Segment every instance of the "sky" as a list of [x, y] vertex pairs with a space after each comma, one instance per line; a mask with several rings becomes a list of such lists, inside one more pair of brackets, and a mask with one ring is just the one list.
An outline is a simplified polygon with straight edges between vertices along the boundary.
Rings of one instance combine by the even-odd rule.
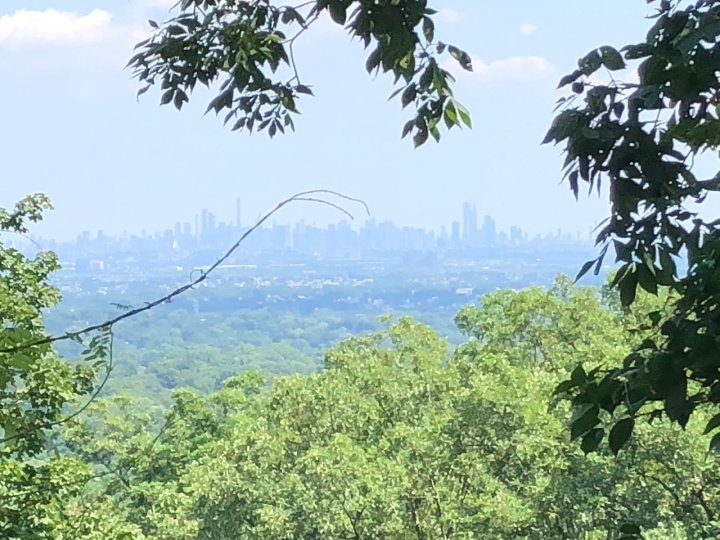
[[[302, 83], [312, 86], [316, 97], [302, 97], [295, 133], [270, 139], [264, 134], [231, 133], [213, 114], [203, 115], [208, 96], [200, 91], [182, 112], [159, 106], [159, 91], [151, 91], [136, 100], [138, 84], [124, 67], [135, 43], [149, 35], [148, 19], [165, 20], [175, 0], [22, 0], [4, 0], [0, 6], [0, 106], [3, 136], [0, 142], [0, 207], [8, 207], [25, 194], [43, 192], [50, 196], [55, 208], [33, 232], [65, 241], [86, 230], [117, 234], [167, 229], [177, 221], [192, 221], [201, 208], [210, 208], [222, 221], [234, 219], [235, 199], [240, 197], [245, 224], [298, 190], [329, 188], [366, 200], [375, 219], [436, 229], [460, 219], [463, 201], [474, 201], [479, 215], [492, 215], [502, 230], [516, 224], [533, 234], [562, 230], [586, 233], [607, 214], [607, 202], [594, 196], [576, 201], [561, 180], [561, 148], [540, 145], [558, 99], [557, 82], [591, 48], [607, 44], [619, 46], [641, 40], [648, 26], [645, 0], [558, 0], [498, 2], [471, 0], [430, 0], [429, 5], [437, 10], [436, 37], [467, 50], [474, 59], [474, 73], [458, 73], [455, 95], [473, 113], [473, 130], [454, 131], [416, 150], [399, 134], [411, 111], [402, 111], [398, 100], [388, 101], [393, 81], [387, 76], [370, 77], [364, 70], [365, 50], [329, 20], [323, 20], [296, 45]], [[276, 221], [326, 224], [343, 218], [330, 208], [307, 204], [282, 211]]]

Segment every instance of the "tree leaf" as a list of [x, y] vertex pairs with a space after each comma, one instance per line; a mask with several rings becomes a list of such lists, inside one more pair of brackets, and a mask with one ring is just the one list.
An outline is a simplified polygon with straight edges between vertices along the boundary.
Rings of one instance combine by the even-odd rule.
[[428, 16], [423, 16], [423, 21], [422, 26], [423, 34], [425, 38], [428, 43], [432, 43], [434, 39], [434, 23], [432, 19]]
[[[591, 260], [584, 263], [581, 269], [578, 273], [575, 279], [575, 282], [579, 281], [588, 271], [592, 268], [596, 261], [595, 260]], [[577, 179], [577, 174], [576, 177]]]
[[604, 436], [604, 432], [601, 428], [596, 428], [586, 433], [581, 442], [581, 448], [585, 454], [588, 454], [595, 451], [598, 447]]
[[344, 25], [346, 21], [347, 13], [346, 7], [342, 1], [338, 0], [332, 0], [328, 6], [331, 17], [336, 24]]
[[720, 413], [718, 413], [709, 420], [707, 424], [703, 433], [705, 435], [709, 433], [714, 430], [720, 426]]
[[611, 430], [608, 437], [608, 441], [610, 448], [615, 455], [617, 455], [622, 447], [626, 444], [632, 433], [634, 428], [634, 418], [625, 418], [616, 423]]
[[401, 98], [401, 103], [403, 108], [404, 108], [415, 100], [417, 91], [416, 93], [417, 88], [416, 83], [410, 83], [403, 92]]
[[169, 103], [173, 100], [174, 92], [175, 94], [174, 89], [171, 88], [163, 93], [160, 103], [161, 105], [165, 105]]
[[600, 48], [600, 52], [602, 60], [602, 64], [610, 71], [614, 71], [622, 69], [626, 67], [623, 57], [615, 48], [608, 46], [604, 46]]
[[625, 307], [630, 306], [634, 301], [636, 296], [637, 280], [637, 274], [634, 272], [628, 272], [619, 282], [619, 286], [622, 305]]
[[571, 424], [571, 440], [573, 440], [588, 432], [588, 431], [599, 423], [598, 412], [599, 414], [599, 406], [592, 404], [588, 404], [588, 406], [580, 409], [582, 412]]

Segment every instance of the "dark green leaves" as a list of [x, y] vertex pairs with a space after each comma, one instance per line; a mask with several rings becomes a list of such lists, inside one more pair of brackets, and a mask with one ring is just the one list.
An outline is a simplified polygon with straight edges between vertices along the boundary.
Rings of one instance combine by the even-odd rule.
[[620, 532], [622, 535], [619, 540], [642, 540], [642, 533], [641, 529], [638, 525], [634, 524], [623, 524], [620, 528]]
[[417, 85], [414, 83], [410, 83], [402, 93], [401, 101], [403, 108], [407, 107], [409, 104], [413, 103], [416, 97], [417, 93]]
[[704, 431], [704, 434], [707, 434], [719, 427], [720, 427], [720, 413], [712, 417], [708, 422]]
[[575, 439], [585, 434], [593, 428], [598, 425], [599, 421], [598, 415], [599, 413], [599, 409], [596, 405], [590, 404], [582, 404], [577, 407], [573, 413], [573, 417], [571, 421], [571, 439]]
[[342, 25], [346, 24], [347, 17], [347, 3], [343, 0], [331, 0], [328, 4], [328, 9], [332, 18], [335, 23]]
[[405, 136], [415, 130], [414, 145], [423, 145], [430, 135], [439, 141], [442, 121], [448, 126], [472, 124], [468, 112], [456, 102], [448, 109], [452, 78], [440, 65], [436, 56], [447, 52], [463, 69], [472, 70], [471, 57], [459, 48], [438, 43], [434, 54], [428, 46], [435, 45], [434, 11], [413, 0], [355, 4], [349, 0], [320, 0], [315, 3], [277, 7], [267, 2], [200, 2], [182, 2], [176, 15], [162, 24], [152, 23], [153, 35], [136, 46], [137, 52], [128, 63], [137, 78], [145, 84], [137, 95], [145, 93], [155, 83], [162, 88], [161, 104], [172, 104], [181, 110], [198, 82], [209, 87], [219, 81], [219, 92], [211, 99], [208, 109], [222, 115], [233, 130], [266, 131], [272, 136], [288, 127], [293, 128], [292, 115], [299, 114], [295, 98], [302, 94], [312, 95], [308, 85], [301, 83], [297, 60], [294, 56], [293, 44], [324, 10], [334, 22], [344, 26], [370, 50], [364, 66], [369, 73], [388, 72], [404, 87], [402, 107], [415, 105], [416, 113], [410, 131], [403, 129]]
[[[665, 308], [651, 310], [637, 325], [637, 334], [650, 329], [654, 334], [638, 340], [635, 350], [625, 358], [622, 367], [610, 371], [596, 384], [595, 395], [582, 385], [565, 385], [568, 395], [620, 415], [611, 433], [611, 449], [619, 448], [630, 430], [630, 418], [649, 410], [653, 417], [663, 415], [684, 427], [696, 409], [720, 403], [720, 373], [717, 369], [717, 344], [720, 340], [720, 289], [717, 285], [720, 275], [720, 222], [688, 208], [701, 204], [720, 187], [713, 177], [705, 181], [696, 177], [695, 163], [703, 154], [720, 149], [720, 121], [714, 96], [720, 94], [720, 82], [716, 75], [720, 65], [718, 9], [715, 2], [680, 3], [662, 2], [644, 41], [618, 49], [607, 46], [594, 49], [579, 61], [578, 69], [561, 79], [560, 86], [571, 85], [572, 94], [560, 102], [561, 108], [543, 142], [563, 144], [565, 155], [564, 175], [573, 195], [577, 196], [581, 179], [592, 188], [608, 187], [610, 215], [596, 237], [603, 250], [613, 245], [620, 267], [611, 285], [616, 288], [623, 311], [632, 312], [642, 291], [668, 299]], [[616, 74], [606, 83], [587, 84], [587, 78], [602, 68], [615, 72], [627, 67], [637, 69], [639, 82], [623, 83]], [[708, 154], [701, 161], [716, 163], [716, 155]], [[720, 421], [713, 418], [708, 431], [716, 429]], [[591, 269], [588, 262], [580, 270], [579, 277]], [[688, 263], [679, 269], [678, 260]]]
[[626, 66], [621, 54], [615, 49], [609, 46], [600, 47], [601, 62], [608, 70], [613, 71], [624, 69]]
[[469, 54], [461, 50], [456, 47], [452, 45], [448, 47], [448, 51], [453, 58], [459, 63], [462, 68], [468, 71], [472, 71], [472, 60]]
[[617, 455], [620, 450], [626, 443], [632, 434], [634, 427], [634, 420], [631, 418], [626, 418], [620, 420], [614, 425], [609, 434], [608, 439], [609, 446], [613, 453]]
[[581, 443], [581, 448], [584, 453], [588, 454], [596, 451], [599, 445], [602, 441], [604, 436], [604, 431], [599, 428], [595, 428], [590, 431], [583, 436]]
[[433, 20], [428, 16], [424, 16], [422, 25], [423, 34], [427, 42], [432, 43], [434, 40], [434, 33], [435, 29]]

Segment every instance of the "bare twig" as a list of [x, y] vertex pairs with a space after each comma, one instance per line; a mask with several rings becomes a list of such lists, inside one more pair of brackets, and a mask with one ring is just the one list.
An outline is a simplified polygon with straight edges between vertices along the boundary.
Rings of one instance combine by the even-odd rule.
[[353, 215], [341, 206], [324, 198], [323, 195], [328, 195], [340, 198], [347, 201], [360, 204], [369, 215], [369, 208], [365, 202], [360, 199], [348, 196], [333, 190], [325, 189], [315, 189], [300, 192], [282, 201], [263, 216], [250, 228], [214, 263], [206, 270], [186, 284], [161, 297], [142, 306], [125, 312], [115, 317], [99, 323], [88, 326], [78, 331], [52, 336], [48, 336], [9, 347], [0, 348], [0, 354], [11, 354], [34, 347], [74, 339], [82, 335], [109, 328], [122, 321], [148, 311], [162, 304], [167, 303], [201, 283], [233, 254], [246, 239], [258, 229], [271, 217], [284, 207], [295, 202], [312, 202], [328, 205], [341, 211], [352, 219], [354, 219]]

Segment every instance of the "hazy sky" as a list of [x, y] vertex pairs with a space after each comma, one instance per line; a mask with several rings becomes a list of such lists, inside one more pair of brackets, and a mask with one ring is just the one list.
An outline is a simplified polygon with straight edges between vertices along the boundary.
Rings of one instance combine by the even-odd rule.
[[[370, 78], [365, 72], [362, 46], [325, 20], [297, 46], [302, 81], [313, 86], [316, 96], [301, 100], [296, 133], [270, 140], [265, 134], [232, 134], [214, 115], [203, 116], [205, 97], [198, 94], [194, 105], [180, 112], [158, 105], [159, 93], [151, 92], [136, 100], [137, 83], [123, 67], [132, 53], [132, 45], [147, 35], [147, 18], [164, 19], [172, 0], [44, 0], [3, 0], [0, 10], [0, 52], [2, 124], [0, 206], [6, 206], [27, 193], [46, 192], [57, 207], [37, 231], [43, 235], [69, 239], [83, 230], [103, 229], [110, 234], [169, 228], [176, 221], [189, 221], [205, 206], [226, 220], [234, 218], [234, 199], [241, 198], [246, 223], [294, 191], [329, 187], [366, 200], [376, 218], [436, 228], [460, 217], [462, 201], [474, 200], [480, 215], [492, 214], [502, 229], [514, 223], [534, 233], [554, 230], [585, 231], [605, 215], [605, 203], [596, 199], [576, 203], [560, 179], [560, 149], [539, 145], [552, 117], [558, 78], [575, 68], [577, 59], [594, 46], [639, 41], [647, 29], [645, 0], [558, 0], [499, 2], [472, 0], [432, 0], [429, 5], [439, 10], [436, 37], [465, 48], [474, 57], [475, 73], [459, 76], [455, 95], [473, 112], [474, 130], [456, 131], [418, 150], [398, 136], [409, 113], [401, 110], [398, 101], [386, 101], [393, 87], [387, 77]], [[320, 223], [340, 218], [329, 209], [303, 205], [278, 216], [278, 221], [293, 221], [301, 217]]]

